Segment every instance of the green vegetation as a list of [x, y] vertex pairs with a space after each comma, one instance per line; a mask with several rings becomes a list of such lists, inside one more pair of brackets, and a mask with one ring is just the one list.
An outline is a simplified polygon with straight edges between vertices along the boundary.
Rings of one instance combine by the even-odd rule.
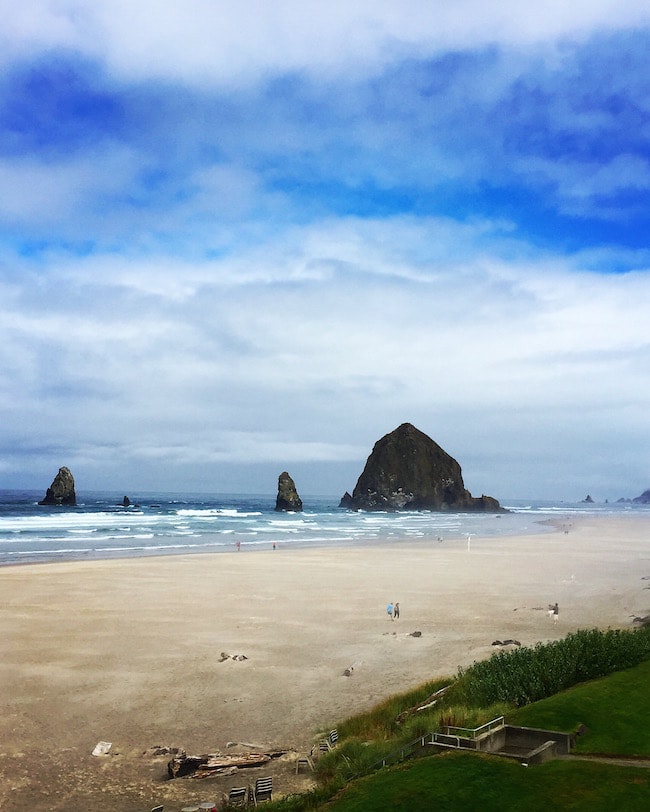
[[650, 656], [650, 629], [645, 628], [633, 631], [610, 630], [605, 632], [594, 630], [579, 631], [561, 640], [545, 644], [538, 644], [533, 648], [523, 648], [510, 652], [502, 652], [465, 670], [460, 669], [458, 678], [450, 690], [450, 698], [470, 706], [485, 707], [496, 702], [512, 702], [519, 707], [546, 698], [581, 682], [603, 676], [638, 664]]
[[[379, 741], [391, 739], [396, 736], [403, 737], [403, 727], [399, 721], [399, 717], [406, 711], [424, 704], [438, 691], [449, 684], [450, 680], [446, 678], [426, 683], [408, 692], [390, 697], [369, 711], [346, 720], [338, 725], [339, 739], [345, 739], [355, 737], [361, 739]], [[432, 709], [430, 713], [423, 711], [418, 716], [432, 721], [436, 713]], [[436, 723], [430, 726], [425, 729], [431, 731]], [[420, 734], [416, 732], [411, 738], [415, 738]]]
[[585, 725], [587, 730], [578, 740], [577, 752], [650, 756], [650, 693], [646, 688], [650, 674], [650, 627], [631, 631], [580, 631], [556, 642], [500, 654], [460, 671], [446, 692], [431, 707], [419, 712], [449, 680], [433, 681], [405, 694], [391, 697], [376, 708], [338, 724], [339, 745], [317, 762], [319, 786], [306, 795], [294, 796], [266, 807], [291, 812], [303, 810], [331, 810], [335, 812], [359, 812], [379, 809], [410, 810], [444, 806], [449, 810], [474, 808], [507, 810], [560, 808], [609, 810], [613, 803], [630, 810], [646, 808], [650, 794], [650, 770], [602, 764], [557, 761], [525, 770], [519, 763], [493, 757], [456, 752], [434, 757], [412, 759], [404, 764], [372, 772], [393, 750], [398, 755], [405, 744], [445, 725], [476, 727], [502, 714], [511, 723], [572, 732]]
[[638, 666], [594, 681], [576, 686], [569, 690], [521, 709], [509, 715], [508, 721], [513, 724], [574, 732], [582, 724], [588, 729], [578, 738], [574, 753], [612, 753], [650, 757], [650, 659]]
[[351, 785], [335, 799], [321, 808], [330, 812], [374, 812], [387, 809], [397, 812], [431, 809], [444, 809], [452, 812], [479, 809], [486, 812], [512, 810], [531, 812], [546, 812], [550, 809], [568, 809], [587, 812], [611, 812], [612, 807], [630, 811], [646, 809], [650, 795], [650, 771], [585, 762], [550, 762], [542, 767], [524, 769], [517, 763], [499, 758], [461, 753], [450, 753], [443, 756], [418, 760], [398, 768], [389, 768]]

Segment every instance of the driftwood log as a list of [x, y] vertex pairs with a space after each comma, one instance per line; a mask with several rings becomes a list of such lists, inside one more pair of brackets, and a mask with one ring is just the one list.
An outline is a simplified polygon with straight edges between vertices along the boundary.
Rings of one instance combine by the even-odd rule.
[[286, 751], [276, 751], [272, 753], [258, 753], [224, 754], [217, 753], [198, 756], [188, 756], [184, 754], [172, 758], [168, 764], [168, 774], [171, 779], [186, 777], [203, 778], [236, 769], [262, 766], [272, 759], [284, 755]]
[[446, 691], [448, 690], [449, 686], [444, 686], [444, 687], [433, 693], [422, 702], [417, 705], [406, 710], [400, 713], [395, 720], [398, 725], [403, 723], [405, 719], [406, 719], [413, 714], [421, 711], [426, 710], [436, 704], [439, 698], [443, 696]]

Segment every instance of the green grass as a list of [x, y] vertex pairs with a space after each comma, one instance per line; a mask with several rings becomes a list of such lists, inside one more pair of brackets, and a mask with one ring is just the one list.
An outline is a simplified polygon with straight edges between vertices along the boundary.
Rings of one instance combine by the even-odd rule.
[[413, 762], [406, 766], [384, 770], [374, 776], [352, 784], [334, 800], [320, 808], [325, 812], [373, 812], [389, 809], [393, 812], [413, 812], [417, 810], [444, 809], [451, 812], [473, 810], [501, 812], [515, 810], [530, 812], [548, 812], [549, 808], [590, 812], [611, 812], [613, 807], [630, 812], [647, 809], [650, 799], [650, 770], [592, 763], [555, 761], [539, 767], [526, 769], [517, 763], [494, 757], [456, 753], [449, 754]]
[[575, 753], [610, 753], [650, 756], [650, 659], [634, 668], [619, 672], [608, 677], [581, 684], [559, 694], [520, 709], [508, 715], [508, 723], [572, 732], [582, 725], [589, 728], [585, 735], [578, 737]]

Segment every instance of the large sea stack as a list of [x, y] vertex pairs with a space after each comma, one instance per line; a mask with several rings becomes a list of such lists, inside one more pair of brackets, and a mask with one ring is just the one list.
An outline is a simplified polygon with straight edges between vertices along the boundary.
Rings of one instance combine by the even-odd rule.
[[39, 505], [65, 505], [72, 506], [76, 505], [76, 500], [75, 485], [73, 475], [67, 467], [61, 467], [54, 479], [51, 485], [47, 490], [44, 499], [39, 502]]
[[284, 511], [289, 511], [300, 512], [303, 508], [302, 501], [299, 496], [294, 482], [289, 473], [285, 471], [279, 475], [278, 484], [278, 491], [275, 510], [279, 512]]
[[405, 423], [377, 441], [352, 494], [346, 493], [339, 506], [359, 510], [381, 510], [386, 511], [413, 510], [505, 512], [497, 500], [489, 496], [474, 497], [465, 488], [459, 463], [449, 455], [429, 437], [409, 423]]

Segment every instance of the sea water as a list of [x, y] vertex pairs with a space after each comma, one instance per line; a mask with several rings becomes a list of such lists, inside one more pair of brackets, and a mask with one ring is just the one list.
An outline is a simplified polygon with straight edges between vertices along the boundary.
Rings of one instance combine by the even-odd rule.
[[122, 506], [122, 497], [107, 493], [78, 493], [76, 507], [39, 506], [43, 493], [31, 491], [0, 491], [0, 565], [35, 562], [214, 552], [225, 552], [324, 546], [354, 546], [372, 543], [407, 543], [438, 544], [472, 540], [473, 544], [486, 537], [541, 533], [553, 528], [549, 520], [583, 513], [610, 513], [637, 512], [645, 508], [627, 504], [601, 504], [505, 500], [503, 504], [510, 512], [502, 514], [462, 513], [422, 511], [388, 512], [355, 512], [338, 507], [339, 497], [302, 496], [304, 510], [299, 513], [275, 513], [275, 495], [145, 493], [131, 498], [133, 503], [127, 507]]

